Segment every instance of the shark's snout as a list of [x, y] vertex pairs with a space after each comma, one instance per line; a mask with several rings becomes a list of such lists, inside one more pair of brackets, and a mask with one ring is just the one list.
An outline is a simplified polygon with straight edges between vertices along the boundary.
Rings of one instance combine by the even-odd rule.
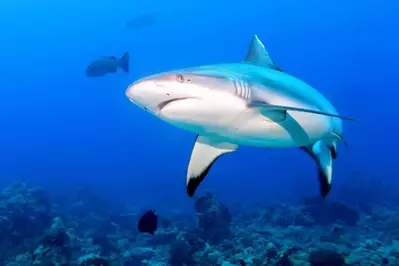
[[145, 109], [146, 111], [149, 107], [149, 98], [150, 100], [149, 93], [150, 88], [151, 90], [151, 86], [150, 82], [146, 81], [139, 80], [133, 83], [127, 88], [125, 93], [128, 99], [133, 103]]
[[163, 84], [160, 79], [155, 79], [151, 77], [151, 78], [142, 79], [135, 82], [130, 85], [127, 89], [125, 93], [129, 100], [140, 107], [153, 113], [157, 114], [162, 107], [171, 100], [174, 99], [173, 98], [170, 92], [170, 88], [167, 84]]
[[134, 96], [134, 84], [131, 85], [126, 89], [125, 94], [128, 99], [133, 102]]
[[143, 86], [143, 81], [139, 80], [133, 83], [127, 88], [125, 93], [128, 98], [132, 101], [138, 97], [139, 97]]
[[[160, 74], [147, 77], [139, 80], [131, 84], [126, 91], [126, 95], [131, 102], [155, 115], [159, 116], [161, 112], [166, 106], [170, 107], [171, 105], [176, 106], [176, 101], [177, 102], [189, 99], [200, 99], [204, 96], [203, 87], [198, 84], [194, 84], [192, 79], [190, 76], [173, 73], [168, 73], [164, 74]], [[185, 112], [185, 110], [180, 110], [177, 112]]]

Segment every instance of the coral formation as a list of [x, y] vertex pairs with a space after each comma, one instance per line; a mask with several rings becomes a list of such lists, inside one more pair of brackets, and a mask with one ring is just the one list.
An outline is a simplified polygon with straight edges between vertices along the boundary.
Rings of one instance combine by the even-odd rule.
[[193, 217], [176, 212], [167, 217], [159, 217], [160, 227], [154, 236], [139, 234], [136, 227], [140, 212], [112, 206], [86, 189], [80, 189], [69, 197], [64, 199], [51, 199], [43, 190], [32, 188], [22, 182], [5, 189], [0, 193], [0, 265], [13, 266], [42, 265], [46, 266], [57, 265], [73, 266], [84, 265], [138, 266], [142, 265], [201, 266], [215, 266], [252, 265], [256, 266], [277, 265], [325, 266], [354, 265], [399, 265], [399, 232], [396, 227], [399, 210], [396, 206], [369, 204], [366, 208], [363, 203], [350, 206], [342, 202], [312, 198], [305, 199], [301, 202], [270, 202], [242, 208], [237, 212], [220, 202], [212, 194], [208, 193], [195, 199], [194, 206], [196, 223], [191, 222]]

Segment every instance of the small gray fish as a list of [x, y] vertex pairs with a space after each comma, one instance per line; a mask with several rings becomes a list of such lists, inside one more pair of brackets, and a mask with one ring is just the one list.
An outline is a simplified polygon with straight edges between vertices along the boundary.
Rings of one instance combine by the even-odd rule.
[[126, 27], [129, 29], [138, 29], [146, 27], [154, 26], [156, 23], [156, 17], [152, 14], [142, 14], [130, 19], [126, 23]]
[[109, 73], [116, 73], [118, 68], [120, 68], [126, 72], [127, 74], [129, 71], [129, 53], [125, 52], [123, 56], [119, 59], [118, 59], [114, 56], [105, 56], [101, 58], [90, 63], [87, 68], [86, 72], [86, 76], [91, 77], [100, 77], [105, 75]]

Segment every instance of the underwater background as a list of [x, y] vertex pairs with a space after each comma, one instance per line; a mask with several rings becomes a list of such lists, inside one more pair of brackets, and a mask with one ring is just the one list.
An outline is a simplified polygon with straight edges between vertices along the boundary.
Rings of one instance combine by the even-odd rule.
[[[398, 140], [399, 36], [398, 1], [384, 1], [326, 1], [304, 0], [189, 1], [65, 0], [2, 0], [0, 4], [0, 187], [0, 265], [335, 265], [399, 265], [399, 210], [397, 153], [399, 147]], [[125, 94], [126, 88], [137, 79], [155, 73], [197, 65], [243, 61], [253, 34], [258, 34], [275, 62], [287, 72], [311, 84], [328, 98], [341, 114], [360, 118], [360, 123], [344, 121], [344, 136], [350, 147], [340, 144], [334, 167], [333, 188], [325, 201], [320, 200], [315, 163], [299, 149], [266, 149], [242, 147], [236, 152], [220, 159], [213, 167], [194, 198], [189, 198], [185, 191], [186, 168], [195, 138], [194, 134], [173, 127], [131, 104]], [[90, 79], [85, 74], [88, 63], [101, 56], [121, 56], [127, 51], [130, 55], [130, 71]], [[154, 237], [137, 232], [137, 220], [145, 209], [155, 209], [161, 220]]]

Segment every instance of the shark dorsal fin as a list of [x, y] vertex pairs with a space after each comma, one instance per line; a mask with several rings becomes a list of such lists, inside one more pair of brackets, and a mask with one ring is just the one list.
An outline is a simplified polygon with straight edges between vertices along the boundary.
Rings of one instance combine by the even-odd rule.
[[260, 40], [256, 34], [252, 38], [250, 45], [248, 49], [247, 54], [244, 61], [245, 62], [261, 66], [268, 68], [271, 68], [280, 71], [282, 70], [279, 67], [275, 65], [266, 49], [263, 44]]

